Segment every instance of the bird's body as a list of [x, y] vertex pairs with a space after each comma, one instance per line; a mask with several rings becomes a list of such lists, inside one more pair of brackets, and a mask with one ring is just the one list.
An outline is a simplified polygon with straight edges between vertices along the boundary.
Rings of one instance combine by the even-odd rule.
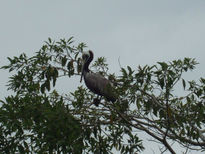
[[89, 67], [90, 62], [93, 60], [93, 55], [92, 51], [88, 51], [88, 52], [83, 54], [83, 59], [84, 63], [82, 67], [82, 75], [84, 79], [86, 86], [94, 93], [98, 95], [103, 96], [109, 101], [114, 102], [116, 101], [116, 98], [114, 94], [114, 89], [111, 83], [108, 79], [105, 78], [101, 75], [100, 74], [91, 72], [88, 67]]

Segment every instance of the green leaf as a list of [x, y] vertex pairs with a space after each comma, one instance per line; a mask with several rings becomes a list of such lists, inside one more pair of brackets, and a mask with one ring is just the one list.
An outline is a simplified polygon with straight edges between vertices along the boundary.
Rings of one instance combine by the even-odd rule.
[[157, 118], [158, 108], [157, 107], [153, 107], [153, 113]]
[[182, 82], [184, 90], [185, 90], [186, 87], [186, 83], [184, 79], [182, 79]]
[[78, 57], [77, 64], [77, 72], [80, 73], [81, 73], [82, 67], [81, 59], [79, 58]]
[[46, 87], [49, 92], [50, 90], [50, 81], [48, 80], [46, 80], [45, 84], [45, 88]]
[[133, 72], [130, 66], [127, 66], [128, 72], [129, 70], [129, 75], [133, 75], [132, 74], [134, 71]]
[[41, 86], [40, 91], [41, 89], [41, 93], [44, 93], [45, 91], [45, 87], [46, 87], [44, 82]]
[[64, 67], [67, 61], [67, 58], [68, 57], [64, 56], [61, 61], [61, 65]]
[[121, 68], [121, 70], [123, 74], [123, 75], [126, 79], [127, 76], [127, 73], [125, 69], [123, 68]]
[[18, 148], [20, 153], [25, 153], [25, 151], [22, 145], [19, 145]]
[[201, 83], [205, 84], [205, 78], [202, 78], [201, 76], [200, 81]]
[[54, 69], [53, 77], [57, 78], [59, 74], [57, 68]]
[[75, 58], [74, 59], [76, 60], [80, 52], [78, 52], [75, 54]]
[[53, 88], [55, 86], [58, 75], [58, 71], [55, 67], [53, 74]]
[[73, 37], [71, 37], [66, 41], [70, 44], [73, 43], [73, 38], [75, 37], [71, 36]]
[[55, 87], [56, 83], [56, 78], [53, 78], [53, 87]]
[[94, 126], [93, 131], [93, 135], [94, 133], [95, 138], [97, 138], [97, 127]]
[[53, 42], [52, 41], [50, 37], [48, 39], [49, 43]]
[[168, 88], [168, 89], [172, 87], [170, 86], [172, 86], [174, 81], [173, 80], [172, 78], [168, 77], [167, 81], [168, 79], [167, 83], [166, 88]]
[[163, 70], [167, 70], [168, 66], [165, 62], [156, 62], [161, 65], [162, 69]]
[[67, 67], [68, 70], [74, 69], [73, 66], [73, 60], [72, 60], [68, 62]]
[[158, 78], [159, 84], [162, 90], [164, 87], [165, 83], [164, 82], [164, 78]]
[[163, 109], [162, 108], [159, 112], [159, 114], [160, 118], [164, 118], [165, 117], [165, 113]]

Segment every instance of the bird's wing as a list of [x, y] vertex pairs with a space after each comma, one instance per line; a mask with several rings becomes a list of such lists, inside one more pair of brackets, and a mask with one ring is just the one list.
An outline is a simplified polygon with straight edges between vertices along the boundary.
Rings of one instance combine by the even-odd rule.
[[111, 86], [110, 82], [108, 81], [110, 80], [108, 80], [101, 75], [97, 73], [87, 73], [85, 77], [86, 79], [85, 81], [87, 86], [88, 86], [89, 89], [95, 93], [99, 94], [100, 95], [106, 95], [107, 91], [107, 86]]

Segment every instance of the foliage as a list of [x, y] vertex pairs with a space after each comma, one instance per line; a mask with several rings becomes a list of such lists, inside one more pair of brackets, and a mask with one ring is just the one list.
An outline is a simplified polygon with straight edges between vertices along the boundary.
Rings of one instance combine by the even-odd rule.
[[[69, 40], [62, 39], [58, 42], [53, 41], [49, 38], [38, 52], [34, 56], [29, 58], [23, 53], [18, 57], [8, 58], [9, 64], [1, 68], [14, 72], [9, 81], [7, 88], [15, 93], [1, 101], [0, 116], [0, 151], [3, 153], [27, 153], [31, 152], [40, 153], [51, 153], [55, 152], [60, 153], [112, 153], [113, 148], [123, 153], [130, 153], [139, 152], [143, 150], [142, 140], [138, 137], [137, 131], [142, 131], [153, 137], [157, 141], [163, 145], [165, 150], [175, 153], [171, 146], [171, 142], [177, 142], [186, 148], [195, 148], [202, 151], [205, 149], [204, 124], [205, 126], [205, 79], [201, 78], [199, 82], [193, 81], [187, 81], [181, 77], [183, 73], [194, 69], [197, 63], [195, 59], [187, 58], [183, 60], [175, 60], [171, 62], [159, 62], [153, 66], [140, 66], [135, 70], [128, 66], [125, 68], [121, 68], [121, 75], [117, 77], [115, 74], [108, 74], [108, 66], [104, 57], [99, 57], [93, 64], [91, 68], [100, 72], [114, 83], [118, 99], [115, 103], [107, 102], [103, 97], [98, 107], [94, 105], [95, 95], [84, 86], [79, 86], [76, 90], [65, 95], [59, 93], [55, 87], [59, 78], [65, 76], [69, 79], [71, 77], [80, 75], [81, 69], [81, 52], [87, 47], [83, 42], [75, 47], [72, 36]], [[175, 90], [181, 86], [185, 90], [184, 96], [180, 96], [176, 95]], [[69, 86], [69, 80], [66, 84]]]

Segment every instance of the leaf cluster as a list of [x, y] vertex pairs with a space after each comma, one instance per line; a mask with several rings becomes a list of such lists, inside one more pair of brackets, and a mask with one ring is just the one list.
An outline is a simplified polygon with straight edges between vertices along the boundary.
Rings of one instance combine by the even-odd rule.
[[[121, 75], [108, 74], [108, 65], [104, 57], [98, 57], [91, 67], [110, 79], [115, 86], [112, 90], [118, 99], [115, 103], [108, 102], [104, 97], [100, 98], [98, 107], [94, 105], [98, 98], [84, 86], [79, 86], [76, 90], [66, 94], [60, 94], [55, 87], [59, 78], [64, 77], [68, 79], [72, 77], [80, 76], [82, 64], [81, 53], [87, 47], [84, 43], [74, 46], [73, 36], [67, 40], [63, 39], [57, 42], [53, 41], [49, 38], [48, 40], [34, 56], [28, 57], [23, 53], [18, 57], [8, 58], [9, 64], [0, 68], [13, 72], [10, 78], [7, 87], [15, 93], [5, 98], [5, 100], [1, 100], [0, 115], [0, 151], [4, 153], [31, 153], [29, 152], [44, 153], [112, 153], [114, 149], [123, 153], [132, 153], [141, 152], [144, 148], [141, 140], [138, 136], [138, 131], [143, 131], [152, 137], [164, 146], [164, 150], [168, 150], [172, 153], [175, 153], [170, 144], [171, 141], [176, 142], [187, 148], [193, 149], [204, 150], [205, 146], [204, 128], [205, 122], [205, 79], [201, 77], [199, 81], [187, 81], [182, 78], [183, 73], [193, 70], [197, 64], [196, 60], [191, 58], [186, 58], [169, 62], [159, 62], [155, 65], [151, 66], [139, 66], [134, 69], [129, 66], [125, 68], [121, 68]], [[176, 95], [175, 90], [179, 88], [184, 89], [185, 93], [181, 95]]]

